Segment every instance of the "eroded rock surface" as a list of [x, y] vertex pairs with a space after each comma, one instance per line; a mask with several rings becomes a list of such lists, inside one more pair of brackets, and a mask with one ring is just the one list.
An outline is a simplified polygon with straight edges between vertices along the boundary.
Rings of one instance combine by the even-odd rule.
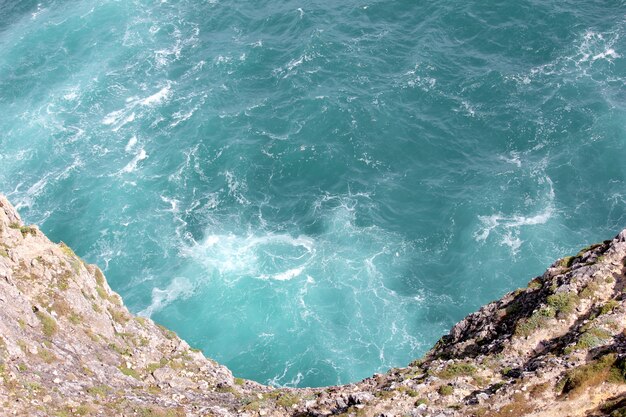
[[403, 368], [372, 376], [356, 384], [318, 389], [276, 389], [233, 377], [228, 369], [204, 357], [170, 331], [145, 318], [133, 316], [109, 287], [99, 267], [85, 264], [67, 245], [51, 243], [35, 226], [25, 226], [7, 199], [0, 195], [0, 415], [49, 416], [95, 415], [106, 416], [340, 416], [626, 416], [626, 308], [624, 299], [626, 248], [626, 229], [615, 238], [582, 250], [578, 255], [556, 261], [543, 275], [532, 280], [527, 287], [508, 294], [461, 321], [423, 358]]

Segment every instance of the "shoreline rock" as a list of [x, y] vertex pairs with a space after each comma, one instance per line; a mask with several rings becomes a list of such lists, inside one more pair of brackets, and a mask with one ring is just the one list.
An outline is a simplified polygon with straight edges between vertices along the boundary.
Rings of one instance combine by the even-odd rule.
[[0, 410], [2, 415], [55, 416], [91, 415], [98, 416], [450, 416], [626, 416], [626, 307], [624, 299], [626, 250], [626, 229], [614, 238], [581, 250], [577, 255], [557, 260], [542, 276], [532, 279], [527, 287], [509, 293], [460, 321], [421, 359], [353, 384], [321, 388], [277, 389], [236, 377], [225, 367], [205, 357], [172, 332], [148, 319], [131, 315], [96, 265], [86, 265], [67, 245], [53, 243], [35, 226], [26, 226], [8, 200], [0, 194]]

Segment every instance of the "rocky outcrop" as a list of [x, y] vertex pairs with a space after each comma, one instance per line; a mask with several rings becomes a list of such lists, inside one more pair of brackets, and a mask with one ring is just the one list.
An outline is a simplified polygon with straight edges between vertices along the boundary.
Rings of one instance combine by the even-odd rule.
[[10, 203], [0, 195], [0, 415], [49, 416], [93, 415], [108, 416], [371, 416], [626, 416], [626, 308], [622, 294], [625, 284], [626, 230], [610, 240], [584, 249], [577, 255], [556, 261], [542, 276], [531, 280], [528, 287], [509, 293], [461, 321], [424, 356], [406, 367], [373, 376], [355, 384], [317, 389], [277, 389], [234, 377], [229, 370], [202, 355], [170, 331], [145, 318], [133, 316], [109, 287], [99, 267], [85, 264], [67, 245], [51, 243], [35, 226], [25, 226]]

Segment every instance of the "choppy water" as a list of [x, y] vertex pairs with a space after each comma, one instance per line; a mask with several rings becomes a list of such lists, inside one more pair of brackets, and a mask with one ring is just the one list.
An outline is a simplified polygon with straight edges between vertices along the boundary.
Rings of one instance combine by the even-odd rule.
[[376, 1], [88, 0], [24, 1], [0, 0], [0, 188], [19, 208], [24, 218], [105, 270], [111, 284], [134, 312], [151, 316], [241, 376], [272, 384], [310, 386], [350, 382], [421, 356], [457, 319], [526, 282], [553, 261], [588, 243], [608, 238], [626, 226], [626, 3], [622, 1], [518, 1], [458, 2]]

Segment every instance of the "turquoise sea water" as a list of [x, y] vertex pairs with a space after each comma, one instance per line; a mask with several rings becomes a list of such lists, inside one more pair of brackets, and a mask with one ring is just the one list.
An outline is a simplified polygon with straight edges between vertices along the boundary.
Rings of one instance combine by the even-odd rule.
[[419, 357], [454, 323], [483, 304], [525, 284], [557, 258], [575, 252], [583, 245], [610, 237], [626, 226], [626, 1], [380, 1], [86, 0], [24, 1], [0, 0], [0, 189], [17, 205], [26, 221], [38, 224], [52, 239], [64, 241], [89, 262], [99, 264], [131, 310], [162, 323], [240, 376], [278, 385], [313, 386], [351, 382]]

